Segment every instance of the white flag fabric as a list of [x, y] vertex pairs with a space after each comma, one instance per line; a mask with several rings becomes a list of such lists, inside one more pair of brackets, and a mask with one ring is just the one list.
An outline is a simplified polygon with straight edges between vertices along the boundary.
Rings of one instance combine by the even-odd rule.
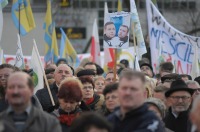
[[4, 63], [4, 55], [3, 50], [0, 46], [0, 65]]
[[24, 59], [24, 58], [22, 50], [20, 38], [19, 34], [16, 36], [18, 36], [17, 49], [15, 62], [15, 66], [21, 69], [24, 69], [25, 68]]
[[3, 17], [1, 3], [0, 6], [0, 42], [1, 40], [3, 27]]
[[200, 76], [199, 63], [198, 59], [199, 61], [199, 56], [198, 52], [199, 54], [198, 47], [197, 45], [193, 46], [195, 47], [195, 50], [193, 59], [192, 64], [192, 68], [191, 75], [193, 79], [194, 79], [199, 76]]
[[[147, 53], [145, 42], [144, 40], [142, 31], [140, 22], [137, 10], [135, 3], [135, 0], [130, 0], [131, 16], [131, 26], [135, 26], [130, 30], [134, 29], [134, 34], [137, 40], [137, 55], [139, 59], [142, 59], [142, 55], [146, 53]], [[132, 34], [131, 38], [133, 36]], [[133, 32], [132, 33], [133, 35]]]
[[34, 40], [34, 44], [32, 52], [31, 61], [31, 66], [33, 70], [33, 79], [35, 88], [34, 89], [34, 93], [38, 92], [36, 91], [43, 88], [44, 87], [43, 76], [43, 66], [40, 64], [42, 64], [41, 59], [39, 55], [35, 41]]
[[99, 37], [97, 23], [96, 19], [95, 18], [93, 25], [92, 41], [91, 46], [91, 54], [93, 61], [94, 62], [99, 65], [101, 66], [100, 52], [100, 48]]
[[105, 13], [109, 13], [108, 10], [107, 2], [105, 2], [104, 5], [104, 15], [105, 17]]
[[[200, 43], [200, 38], [184, 34], [173, 27], [171, 26], [161, 14], [156, 7], [151, 1], [152, 0], [146, 0], [147, 13], [150, 43], [151, 53], [152, 66], [154, 70], [154, 73], [158, 73], [159, 69], [159, 61], [157, 60], [162, 59], [165, 61], [171, 62], [176, 64], [175, 71], [176, 69], [176, 73], [181, 74], [191, 74], [192, 66], [193, 59], [195, 55], [195, 44], [196, 46], [197, 44], [199, 50]], [[194, 60], [197, 61], [199, 60]]]

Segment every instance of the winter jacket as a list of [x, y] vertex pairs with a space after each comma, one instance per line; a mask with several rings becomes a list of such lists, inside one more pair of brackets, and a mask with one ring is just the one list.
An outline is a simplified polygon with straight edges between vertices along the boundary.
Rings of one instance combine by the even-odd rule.
[[[26, 121], [25, 123], [25, 127], [24, 132], [61, 132], [61, 127], [58, 120], [54, 117], [39, 109], [33, 106], [31, 108], [30, 115]], [[10, 114], [6, 111], [5, 111], [0, 114], [0, 119], [2, 119], [4, 127], [4, 131], [2, 132], [16, 132], [16, 128], [14, 123], [12, 115]]]
[[153, 112], [148, 110], [148, 108], [146, 104], [143, 104], [143, 105], [136, 109], [132, 110], [125, 114], [124, 118], [122, 120], [122, 114], [121, 116], [120, 108], [119, 108], [110, 115], [107, 117], [109, 122], [113, 124], [113, 131], [111, 132], [165, 132], [165, 129], [163, 124]]
[[45, 88], [41, 89], [36, 92], [36, 95], [42, 106], [43, 110], [48, 112], [49, 113], [53, 112], [55, 110], [53, 109], [58, 109], [59, 105], [57, 95], [58, 91], [58, 87], [57, 87], [56, 83], [53, 83], [53, 85], [50, 85], [50, 90], [53, 97], [54, 103], [55, 101], [55, 106], [53, 106], [51, 101], [49, 93], [47, 88]]
[[176, 119], [175, 117], [172, 113], [172, 111], [170, 107], [169, 110], [164, 119], [163, 120], [165, 124], [166, 127], [175, 132], [187, 132], [188, 129], [187, 128], [189, 124], [188, 119], [188, 117], [189, 111], [185, 111], [180, 113]]

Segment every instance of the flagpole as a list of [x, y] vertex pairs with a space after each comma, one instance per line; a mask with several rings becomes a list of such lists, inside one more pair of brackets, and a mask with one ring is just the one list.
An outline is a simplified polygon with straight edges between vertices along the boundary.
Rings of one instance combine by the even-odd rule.
[[134, 26], [135, 26], [133, 22], [132, 24], [131, 28], [132, 26], [133, 38], [134, 48], [135, 52], [135, 56], [134, 65], [134, 69], [136, 69], [136, 55], [137, 57], [136, 50], [136, 38], [134, 30]]
[[[44, 76], [45, 83], [47, 87], [48, 93], [49, 93], [52, 105], [55, 106], [55, 103], [51, 92], [50, 89], [47, 79], [44, 69], [41, 63], [41, 61], [39, 61], [40, 65], [40, 67], [42, 67], [43, 76]], [[37, 57], [40, 57], [39, 54], [39, 50], [38, 52], [37, 46], [35, 40], [33, 40], [34, 44], [34, 47], [36, 51], [37, 55]], [[39, 59], [40, 59], [41, 58], [39, 58]]]
[[19, 25], [18, 29], [19, 27], [18, 31], [19, 29], [18, 33], [19, 31], [19, 37], [20, 35], [20, 13], [21, 15], [20, 10], [20, 5], [21, 7], [20, 3], [18, 3], [19, 15]]
[[114, 72], [113, 70], [114, 76], [114, 81], [115, 83], [117, 79], [116, 78], [117, 70], [116, 72], [117, 68], [116, 70], [117, 60], [117, 49], [115, 49], [114, 64]]

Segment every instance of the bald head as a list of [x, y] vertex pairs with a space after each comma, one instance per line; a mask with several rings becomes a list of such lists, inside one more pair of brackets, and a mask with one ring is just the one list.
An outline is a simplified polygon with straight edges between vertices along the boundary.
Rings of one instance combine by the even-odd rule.
[[56, 82], [57, 85], [60, 85], [61, 81], [68, 77], [72, 77], [73, 75], [73, 73], [70, 67], [66, 64], [60, 64], [55, 70], [54, 74], [54, 78]]

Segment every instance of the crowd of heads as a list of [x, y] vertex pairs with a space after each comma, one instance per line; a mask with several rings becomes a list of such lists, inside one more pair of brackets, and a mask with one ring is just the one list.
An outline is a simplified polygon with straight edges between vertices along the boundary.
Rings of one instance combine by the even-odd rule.
[[[180, 113], [186, 111], [190, 111], [189, 118], [192, 124], [196, 126], [199, 131], [200, 119], [197, 113], [200, 111], [200, 95], [199, 76], [193, 80], [190, 75], [173, 73], [174, 65], [168, 61], [160, 64], [159, 74], [155, 74], [151, 65], [146, 62], [140, 64], [141, 71], [135, 71], [129, 68], [129, 65], [127, 60], [120, 61], [117, 71], [110, 70], [105, 72], [100, 66], [90, 61], [86, 62], [76, 69], [70, 66], [65, 59], [60, 59], [57, 64], [50, 64], [46, 65], [45, 72], [48, 81], [48, 85], [58, 87], [54, 98], [54, 102], [56, 97], [59, 106], [57, 109], [61, 110], [65, 113], [71, 114], [72, 113], [83, 113], [78, 115], [70, 125], [71, 129], [71, 132], [76, 132], [81, 129], [85, 132], [89, 132], [89, 130], [101, 130], [107, 132], [111, 132], [111, 127], [108, 121], [103, 116], [107, 116], [119, 108], [122, 113], [122, 117], [125, 117], [126, 113], [147, 104], [149, 110], [154, 112], [160, 120], [164, 120], [167, 116], [167, 112], [171, 111], [175, 116], [179, 116]], [[32, 103], [30, 98], [34, 95], [33, 70], [21, 70], [18, 68], [9, 64], [2, 64], [0, 67], [0, 98], [1, 100], [5, 99], [16, 111], [20, 113], [25, 108]], [[121, 26], [118, 35], [123, 37], [122, 28], [126, 28], [125, 26]], [[114, 33], [109, 33], [109, 38], [115, 34], [115, 27], [110, 27]], [[111, 23], [104, 26], [107, 31], [111, 25], [115, 25]], [[46, 88], [46, 83], [42, 89], [48, 89], [46, 93], [52, 92], [50, 89]], [[39, 96], [38, 98], [43, 108], [44, 107]], [[92, 111], [101, 114], [102, 116], [90, 112]], [[55, 107], [51, 112], [55, 112]]]

